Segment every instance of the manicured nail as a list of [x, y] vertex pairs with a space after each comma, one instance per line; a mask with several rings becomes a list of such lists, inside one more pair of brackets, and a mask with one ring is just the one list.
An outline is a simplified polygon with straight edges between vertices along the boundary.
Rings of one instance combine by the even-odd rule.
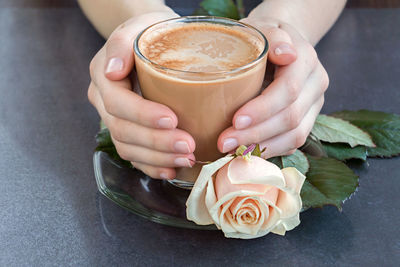
[[160, 174], [160, 178], [165, 179], [169, 179], [168, 174], [164, 172], [163, 172], [161, 173]]
[[187, 154], [191, 152], [190, 151], [188, 143], [184, 141], [178, 141], [174, 144], [174, 148], [176, 152], [181, 153]]
[[174, 162], [177, 166], [186, 167], [192, 167], [192, 165], [190, 163], [189, 159], [185, 158], [176, 158]]
[[235, 128], [238, 129], [243, 129], [248, 127], [252, 123], [252, 119], [248, 116], [240, 115], [242, 116], [238, 116], [235, 121]]
[[294, 54], [295, 52], [289, 44], [285, 43], [283, 43], [274, 50], [275, 55], [280, 56], [278, 55], [287, 54]]
[[224, 140], [223, 147], [222, 152], [225, 153], [226, 153], [234, 149], [238, 146], [238, 143], [236, 139], [232, 138], [228, 138]]
[[158, 126], [161, 128], [169, 129], [174, 128], [174, 126], [171, 118], [169, 117], [164, 117], [160, 118], [158, 122]]
[[106, 73], [116, 72], [117, 71], [121, 71], [123, 68], [124, 63], [122, 59], [120, 58], [114, 57], [109, 60], [106, 70]]

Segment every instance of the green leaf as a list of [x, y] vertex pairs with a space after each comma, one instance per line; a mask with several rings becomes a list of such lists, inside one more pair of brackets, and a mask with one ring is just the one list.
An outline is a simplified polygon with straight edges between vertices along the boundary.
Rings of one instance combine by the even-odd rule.
[[305, 144], [301, 147], [299, 149], [303, 152], [313, 156], [322, 157], [326, 157], [327, 155], [322, 144], [321, 143], [316, 137], [311, 134], [307, 137]]
[[359, 127], [370, 134], [377, 147], [371, 148], [367, 148], [368, 156], [375, 157], [390, 157], [400, 154], [400, 116], [396, 114], [392, 114], [383, 112], [365, 110], [353, 111], [344, 111], [333, 113], [332, 116], [344, 119]]
[[210, 15], [208, 11], [201, 7], [197, 8], [192, 14], [192, 15], [197, 16], [203, 16]]
[[348, 143], [352, 147], [359, 145], [363, 145], [371, 147], [375, 146], [370, 136], [366, 133], [358, 128], [347, 121], [329, 116], [320, 114], [317, 118], [314, 125], [312, 130], [312, 134], [320, 140], [323, 141], [333, 143]]
[[101, 151], [107, 153], [110, 157], [123, 166], [128, 167], [132, 167], [131, 163], [130, 162], [125, 160], [120, 157], [112, 141], [110, 133], [108, 129], [104, 127], [99, 130], [96, 136], [96, 141], [98, 145], [95, 150], [97, 151]]
[[357, 146], [353, 148], [351, 148], [348, 144], [340, 143], [323, 143], [323, 146], [328, 156], [342, 161], [355, 158], [356, 159], [360, 159], [365, 161], [367, 157], [367, 148], [364, 146]]
[[237, 8], [233, 0], [205, 0], [200, 3], [201, 8], [208, 12], [208, 15], [215, 16], [224, 17], [233, 19], [237, 20], [240, 19], [239, 13]]
[[280, 156], [276, 156], [278, 157], [269, 158], [266, 160], [276, 165], [281, 169], [283, 168], [282, 157]]
[[103, 120], [100, 120], [100, 129], [103, 129], [108, 127], [104, 124]]
[[319, 158], [307, 155], [310, 164], [310, 168], [307, 174], [307, 177], [301, 191], [301, 196], [304, 208], [315, 207], [321, 207], [325, 205], [334, 205], [340, 210], [343, 202], [350, 197], [352, 193], [354, 193], [358, 185], [358, 176], [348, 167], [343, 162], [330, 158]]
[[305, 175], [307, 172], [309, 168], [309, 163], [307, 158], [304, 154], [304, 153], [299, 150], [297, 150], [292, 154], [293, 155], [276, 157], [268, 159], [271, 162], [275, 164], [281, 168], [292, 167], [294, 167], [299, 171]]

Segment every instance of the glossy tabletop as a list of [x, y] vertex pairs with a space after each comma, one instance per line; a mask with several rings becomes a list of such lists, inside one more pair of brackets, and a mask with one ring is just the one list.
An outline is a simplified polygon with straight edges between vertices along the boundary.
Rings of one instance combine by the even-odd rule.
[[[367, 164], [353, 164], [354, 170], [361, 176], [359, 190], [344, 204], [342, 213], [331, 207], [309, 210], [301, 214], [301, 225], [283, 237], [271, 234], [255, 240], [239, 240], [225, 239], [219, 231], [186, 230], [155, 224], [128, 212], [108, 200], [97, 191], [93, 170], [92, 159], [99, 117], [87, 100], [86, 92], [89, 81], [88, 65], [91, 59], [104, 42], [88, 22], [76, 5], [46, 8], [29, 5], [26, 7], [0, 4], [0, 262], [0, 266], [122, 266], [142, 265], [159, 266], [211, 266], [215, 265], [246, 266], [321, 266], [328, 265], [351, 266], [400, 265], [400, 167], [400, 158], [388, 159], [369, 159]], [[317, 47], [321, 61], [326, 66], [331, 82], [323, 112], [327, 113], [343, 109], [369, 109], [400, 113], [400, 9], [346, 9], [334, 27]], [[177, 12], [188, 15], [193, 7], [181, 5]]]

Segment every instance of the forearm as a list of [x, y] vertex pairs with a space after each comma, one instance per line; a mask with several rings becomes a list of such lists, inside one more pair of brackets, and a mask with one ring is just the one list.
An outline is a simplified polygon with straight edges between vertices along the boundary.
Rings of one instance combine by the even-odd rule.
[[164, 4], [164, 0], [145, 0], [147, 1], [139, 0], [78, 0], [82, 10], [90, 21], [101, 35], [107, 39], [117, 26], [132, 17], [151, 12], [162, 11], [174, 13], [172, 10]]
[[249, 18], [265, 19], [272, 18], [282, 22], [287, 23], [296, 28], [303, 36], [307, 40], [314, 45], [321, 39], [334, 23], [340, 14], [344, 7], [346, 0], [263, 0], [265, 1], [258, 6], [249, 14]]

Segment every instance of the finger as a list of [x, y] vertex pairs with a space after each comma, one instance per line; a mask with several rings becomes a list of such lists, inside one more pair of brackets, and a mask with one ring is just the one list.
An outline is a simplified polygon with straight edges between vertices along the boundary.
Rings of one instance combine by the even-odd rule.
[[291, 63], [295, 61], [297, 57], [297, 53], [295, 48], [293, 44], [292, 38], [284, 30], [280, 29], [280, 24], [277, 20], [275, 23], [271, 22], [264, 22], [260, 20], [255, 21], [249, 18], [241, 19], [242, 22], [247, 23], [253, 26], [259, 30], [264, 34], [268, 41], [269, 46], [268, 59], [271, 62], [277, 65], [286, 65]]
[[128, 161], [146, 164], [154, 166], [171, 168], [178, 167], [192, 167], [194, 164], [195, 158], [193, 154], [180, 154], [160, 152], [139, 146], [122, 143], [116, 140], [112, 136], [112, 140], [115, 146], [120, 157]]
[[289, 35], [284, 31], [278, 28], [271, 28], [265, 31], [266, 37], [269, 43], [269, 47], [268, 60], [274, 64], [281, 66], [289, 64], [293, 62], [297, 59], [297, 52], [295, 48]]
[[313, 62], [306, 58], [308, 54], [299, 54], [298, 60], [290, 65], [278, 68], [275, 78], [271, 84], [257, 97], [249, 101], [236, 112], [233, 118], [233, 124], [236, 129], [244, 129], [257, 124], [269, 118], [284, 109], [297, 100], [303, 89], [305, 83], [319, 62], [317, 58]]
[[321, 65], [316, 71], [311, 74], [305, 85], [302, 93], [296, 101], [288, 107], [270, 118], [252, 127], [242, 130], [236, 130], [232, 127], [228, 129], [221, 134], [222, 139], [227, 138], [236, 139], [239, 144], [243, 144], [258, 143], [293, 129], [297, 128], [302, 121], [307, 112], [308, 112], [315, 102], [317, 102], [328, 86], [328, 79], [326, 73]]
[[303, 120], [299, 127], [283, 134], [272, 138], [263, 142], [261, 142], [260, 147], [265, 147], [266, 149], [262, 156], [268, 158], [285, 154], [289, 151], [296, 149], [304, 144], [308, 135], [312, 128], [314, 124], [315, 120], [321, 109], [324, 101], [324, 97], [322, 96], [319, 101], [314, 104]]
[[[94, 87], [93, 92], [97, 96], [96, 107], [99, 112], [108, 113], [118, 118], [136, 123], [150, 128], [171, 129], [176, 128], [178, 121], [176, 116], [171, 109], [164, 105], [147, 100], [140, 96], [130, 90], [127, 79], [119, 81], [110, 81], [106, 79], [98, 77], [97, 82], [98, 83], [92, 82]], [[97, 83], [102, 85], [100, 86], [96, 86]]]
[[176, 171], [172, 168], [164, 168], [145, 164], [136, 162], [131, 162], [134, 167], [140, 170], [147, 175], [153, 178], [158, 179], [164, 179], [169, 180], [175, 178], [176, 174]]
[[104, 119], [105, 123], [108, 127], [116, 140], [122, 143], [137, 145], [162, 152], [175, 153], [181, 153], [186, 154], [193, 153], [195, 149], [195, 141], [189, 134], [184, 131], [179, 129], [165, 130], [161, 130], [145, 127], [138, 124], [116, 118], [106, 114]]
[[120, 80], [128, 76], [132, 69], [134, 64], [134, 55], [133, 48], [135, 39], [140, 32], [148, 26], [161, 20], [177, 16], [176, 14], [164, 12], [154, 12], [150, 15], [144, 15], [133, 18], [120, 25], [111, 35], [107, 41], [106, 46], [106, 63], [104, 72], [106, 77], [111, 80]]
[[167, 130], [165, 129], [161, 130], [145, 127], [138, 124], [115, 117], [109, 114], [105, 109], [100, 96], [93, 84], [91, 84], [88, 92], [89, 98], [92, 103], [97, 109], [101, 117], [105, 124], [109, 129], [115, 139], [119, 142], [137, 145], [164, 152], [185, 153], [183, 154], [193, 153], [195, 149], [195, 141], [189, 134], [182, 130], [178, 129]]
[[287, 156], [294, 154], [296, 150], [297, 149], [293, 149], [289, 151], [288, 151], [282, 155]]

